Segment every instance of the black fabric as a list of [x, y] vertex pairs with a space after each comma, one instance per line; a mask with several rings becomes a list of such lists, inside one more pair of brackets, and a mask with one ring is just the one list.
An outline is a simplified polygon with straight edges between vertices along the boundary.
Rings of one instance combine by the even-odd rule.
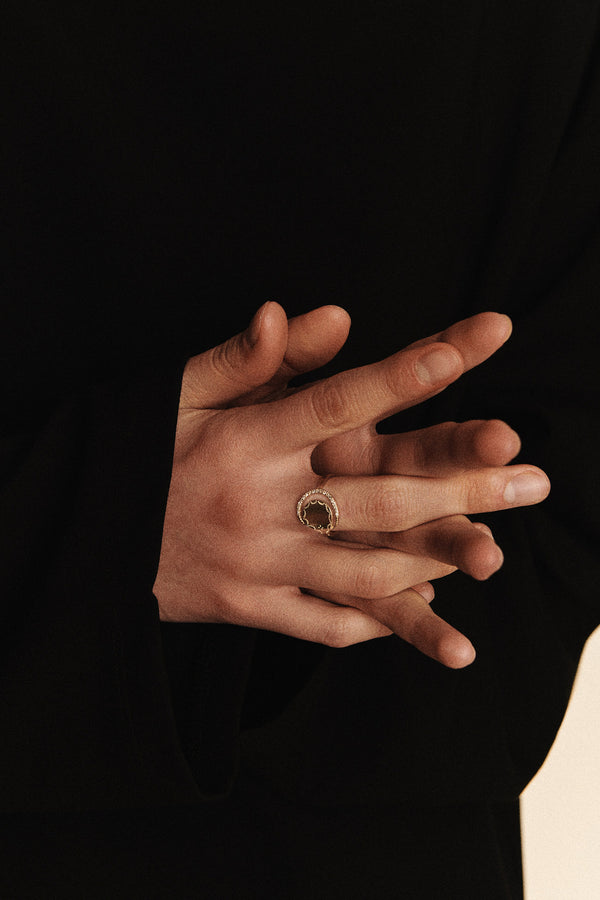
[[269, 795], [268, 791], [241, 778], [229, 798], [200, 808], [137, 811], [117, 816], [108, 813], [53, 816], [13, 821], [5, 843], [13, 852], [0, 873], [0, 886], [19, 884], [19, 897], [53, 896], [52, 890], [59, 884], [61, 898], [103, 898], [114, 895], [144, 900], [211, 898], [218, 900], [241, 900], [285, 897], [291, 900], [376, 897], [389, 898], [482, 897], [492, 900], [522, 899], [518, 812], [518, 803], [446, 806], [432, 810], [425, 807], [377, 809], [359, 806], [317, 811], [300, 803], [290, 805]]
[[[3, 6], [3, 223], [9, 263], [1, 270], [5, 329], [1, 367], [2, 722], [0, 807], [6, 818], [6, 896], [68, 896], [67, 869], [81, 895], [136, 895], [130, 885], [180, 872], [186, 890], [213, 896], [291, 896], [352, 896], [347, 886], [372, 884], [371, 896], [519, 897], [517, 796], [545, 758], [564, 712], [583, 643], [600, 619], [594, 576], [599, 533], [597, 345], [599, 275], [600, 98], [597, 0], [497, 0], [274, 4], [49, 4], [20, 0]], [[182, 367], [185, 359], [240, 330], [264, 299], [280, 299], [290, 315], [332, 301], [347, 307], [355, 324], [335, 367], [369, 362], [479, 309], [511, 313], [515, 335], [496, 357], [439, 397], [383, 427], [401, 430], [450, 418], [503, 417], [523, 435], [523, 458], [547, 468], [553, 495], [542, 507], [496, 515], [489, 520], [507, 558], [503, 570], [485, 585], [455, 575], [438, 586], [436, 608], [471, 637], [479, 654], [467, 671], [449, 672], [393, 638], [339, 652], [225, 626], [161, 626], [151, 591], [158, 560]], [[29, 846], [35, 846], [38, 869], [28, 869]], [[77, 836], [81, 853], [61, 851]]]

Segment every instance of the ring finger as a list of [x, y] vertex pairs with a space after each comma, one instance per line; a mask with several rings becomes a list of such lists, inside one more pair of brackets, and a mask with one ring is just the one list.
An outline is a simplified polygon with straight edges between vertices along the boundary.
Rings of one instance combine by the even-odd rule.
[[444, 478], [425, 478], [410, 476], [334, 477], [326, 479], [324, 486], [335, 499], [339, 510], [339, 529], [346, 531], [381, 531], [386, 532], [403, 531], [446, 516], [476, 514], [538, 503], [547, 496], [550, 486], [547, 476], [539, 469], [525, 464], [508, 467], [486, 468]]

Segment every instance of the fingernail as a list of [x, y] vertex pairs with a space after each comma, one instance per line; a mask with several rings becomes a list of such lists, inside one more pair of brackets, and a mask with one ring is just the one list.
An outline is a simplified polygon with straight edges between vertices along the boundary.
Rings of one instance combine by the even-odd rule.
[[435, 349], [424, 355], [417, 361], [416, 366], [417, 376], [420, 382], [427, 385], [431, 385], [446, 381], [459, 373], [459, 363], [455, 353], [441, 349]]
[[262, 305], [254, 315], [248, 328], [248, 337], [249, 343], [253, 346], [257, 344], [260, 337], [260, 334], [266, 310], [271, 301], [268, 301]]
[[547, 478], [543, 475], [531, 472], [527, 472], [518, 475], [509, 482], [504, 491], [504, 499], [507, 503], [521, 505], [535, 503], [544, 499], [548, 492], [549, 488], [549, 483]]

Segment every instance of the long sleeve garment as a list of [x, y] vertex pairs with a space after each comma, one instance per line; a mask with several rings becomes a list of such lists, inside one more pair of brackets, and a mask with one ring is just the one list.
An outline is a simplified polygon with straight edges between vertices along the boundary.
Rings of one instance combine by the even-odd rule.
[[[595, 562], [599, 536], [597, 343], [600, 276], [600, 4], [595, 0], [495, 0], [274, 4], [211, 3], [51, 4], [8, 0], [3, 9], [2, 197], [7, 263], [2, 267], [3, 321], [0, 514], [2, 579], [0, 682], [3, 897], [521, 897], [518, 795], [542, 763], [564, 714], [582, 647], [600, 619]], [[503, 418], [523, 436], [522, 459], [545, 467], [553, 483], [551, 498], [538, 508], [504, 512], [488, 519], [507, 558], [501, 571], [483, 585], [458, 574], [439, 583], [434, 608], [471, 638], [479, 653], [472, 667], [450, 672], [393, 636], [340, 651], [225, 625], [161, 625], [152, 591], [159, 553], [184, 361], [242, 329], [265, 299], [278, 299], [290, 314], [337, 302], [353, 315], [353, 332], [335, 367], [365, 364], [475, 312], [494, 309], [512, 315], [515, 335], [495, 357], [435, 399], [384, 424], [393, 432], [451, 419]]]

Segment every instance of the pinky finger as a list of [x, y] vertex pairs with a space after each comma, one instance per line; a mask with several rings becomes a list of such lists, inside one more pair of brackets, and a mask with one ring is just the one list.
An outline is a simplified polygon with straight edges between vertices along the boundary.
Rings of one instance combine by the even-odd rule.
[[427, 582], [388, 597], [374, 600], [344, 597], [340, 595], [323, 595], [334, 602], [352, 604], [366, 612], [374, 619], [421, 652], [450, 668], [457, 669], [470, 665], [475, 659], [475, 650], [468, 638], [436, 614], [431, 608], [430, 604], [434, 596], [434, 588]]
[[264, 609], [249, 622], [246, 617], [243, 624], [253, 627], [282, 633], [299, 639], [321, 644], [334, 648], [342, 648], [377, 638], [388, 636], [392, 633], [391, 629], [372, 617], [369, 613], [352, 606], [338, 604], [299, 590], [286, 596], [285, 605]]
[[369, 613], [422, 653], [453, 669], [465, 668], [475, 660], [475, 650], [468, 638], [436, 614], [419, 586], [419, 589], [409, 589], [397, 595], [372, 602], [369, 607]]

